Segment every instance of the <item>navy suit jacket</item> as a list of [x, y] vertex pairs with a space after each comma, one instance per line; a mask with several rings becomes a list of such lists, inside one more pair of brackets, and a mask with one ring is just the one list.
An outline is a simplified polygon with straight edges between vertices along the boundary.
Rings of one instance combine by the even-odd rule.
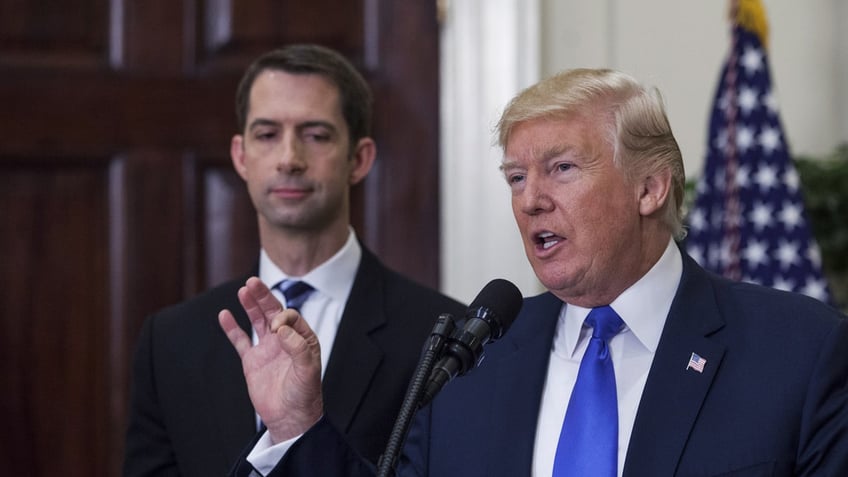
[[[241, 327], [249, 334], [250, 323], [237, 298], [237, 291], [246, 278], [219, 286], [190, 300], [150, 316], [143, 325], [134, 360], [129, 427], [127, 433], [124, 472], [125, 476], [202, 476], [227, 475], [246, 444], [256, 434], [256, 416], [249, 399], [239, 357], [218, 324], [217, 314], [224, 307], [232, 311]], [[465, 312], [465, 306], [430, 289], [417, 284], [383, 266], [373, 254], [363, 247], [362, 258], [338, 330], [323, 381], [325, 413], [359, 453], [375, 461], [384, 448], [421, 349], [439, 314], [452, 313], [457, 316]]]
[[[812, 299], [749, 284], [728, 281], [708, 273], [684, 254], [683, 276], [671, 308], [638, 409], [624, 467], [624, 476], [848, 476], [848, 320], [831, 308]], [[555, 328], [562, 301], [548, 293], [526, 300], [518, 318], [506, 336], [486, 349], [486, 357], [480, 367], [448, 384], [432, 405], [421, 410], [413, 422], [399, 466], [399, 476], [513, 477], [530, 475], [539, 408]], [[322, 420], [294, 445], [272, 475], [367, 475], [374, 472], [357, 459], [330, 423]], [[686, 368], [693, 351], [707, 360], [702, 373]]]

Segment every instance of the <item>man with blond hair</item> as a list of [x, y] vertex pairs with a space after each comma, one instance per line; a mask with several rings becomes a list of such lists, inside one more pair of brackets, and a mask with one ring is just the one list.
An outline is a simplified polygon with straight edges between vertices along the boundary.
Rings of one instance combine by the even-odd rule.
[[[505, 153], [501, 168], [512, 195], [512, 207], [528, 259], [547, 292], [524, 300], [523, 308], [508, 334], [488, 347], [482, 366], [450, 384], [416, 415], [397, 469], [401, 476], [715, 476], [719, 475], [848, 476], [848, 321], [837, 311], [808, 297], [724, 279], [704, 271], [675, 242], [682, 238], [683, 162], [658, 92], [621, 73], [609, 70], [578, 69], [563, 72], [526, 89], [508, 104], [499, 124], [499, 141]], [[312, 409], [298, 414], [279, 407], [280, 393], [256, 393], [276, 424], [265, 443], [252, 450], [235, 474], [242, 475], [272, 454], [273, 466], [257, 466], [262, 475], [370, 475], [374, 471], [357, 458], [330, 422]], [[254, 325], [266, 329], [263, 346], [279, 348], [281, 354], [260, 359], [228, 320], [221, 322], [243, 359], [264, 370], [286, 371], [299, 378], [299, 404], [320, 399], [313, 335], [297, 313], [252, 314]], [[257, 288], [246, 293], [257, 298], [257, 309], [274, 310]]]

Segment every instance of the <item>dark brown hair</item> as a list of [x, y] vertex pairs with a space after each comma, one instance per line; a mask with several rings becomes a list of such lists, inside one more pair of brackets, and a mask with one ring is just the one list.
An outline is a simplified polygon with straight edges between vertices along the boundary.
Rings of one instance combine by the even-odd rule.
[[356, 144], [358, 140], [371, 135], [372, 94], [366, 81], [351, 63], [338, 52], [322, 46], [310, 44], [294, 44], [265, 53], [254, 61], [247, 69], [240, 81], [236, 94], [236, 114], [238, 130], [244, 134], [248, 113], [250, 91], [257, 77], [265, 70], [277, 70], [292, 74], [313, 74], [323, 76], [339, 89], [342, 113], [349, 129], [351, 145]]

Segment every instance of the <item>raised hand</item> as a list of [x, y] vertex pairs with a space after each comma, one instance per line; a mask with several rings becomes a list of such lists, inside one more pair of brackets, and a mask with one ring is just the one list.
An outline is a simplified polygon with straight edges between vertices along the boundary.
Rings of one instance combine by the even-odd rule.
[[219, 314], [219, 323], [241, 358], [250, 398], [254, 407], [268, 429], [273, 444], [301, 435], [320, 418], [323, 412], [323, 404], [321, 392], [321, 362], [318, 338], [298, 312], [290, 309], [285, 310], [263, 282], [252, 276], [238, 292], [238, 297], [250, 320], [258, 338], [257, 346], [253, 346], [251, 338], [238, 326], [230, 310], [222, 310]]

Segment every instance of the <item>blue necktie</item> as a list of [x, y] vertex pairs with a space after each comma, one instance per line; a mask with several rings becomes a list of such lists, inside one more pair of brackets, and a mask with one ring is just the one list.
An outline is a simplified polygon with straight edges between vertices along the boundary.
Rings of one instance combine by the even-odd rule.
[[623, 321], [611, 307], [603, 306], [592, 310], [585, 320], [593, 329], [592, 336], [581, 362], [576, 382], [567, 409], [554, 461], [553, 477], [615, 477], [617, 473], [618, 435], [618, 410], [614, 369], [608, 346], [608, 341], [622, 329]]
[[305, 282], [292, 280], [284, 280], [277, 285], [283, 294], [286, 302], [286, 308], [291, 308], [300, 311], [300, 308], [315, 290], [314, 288]]

